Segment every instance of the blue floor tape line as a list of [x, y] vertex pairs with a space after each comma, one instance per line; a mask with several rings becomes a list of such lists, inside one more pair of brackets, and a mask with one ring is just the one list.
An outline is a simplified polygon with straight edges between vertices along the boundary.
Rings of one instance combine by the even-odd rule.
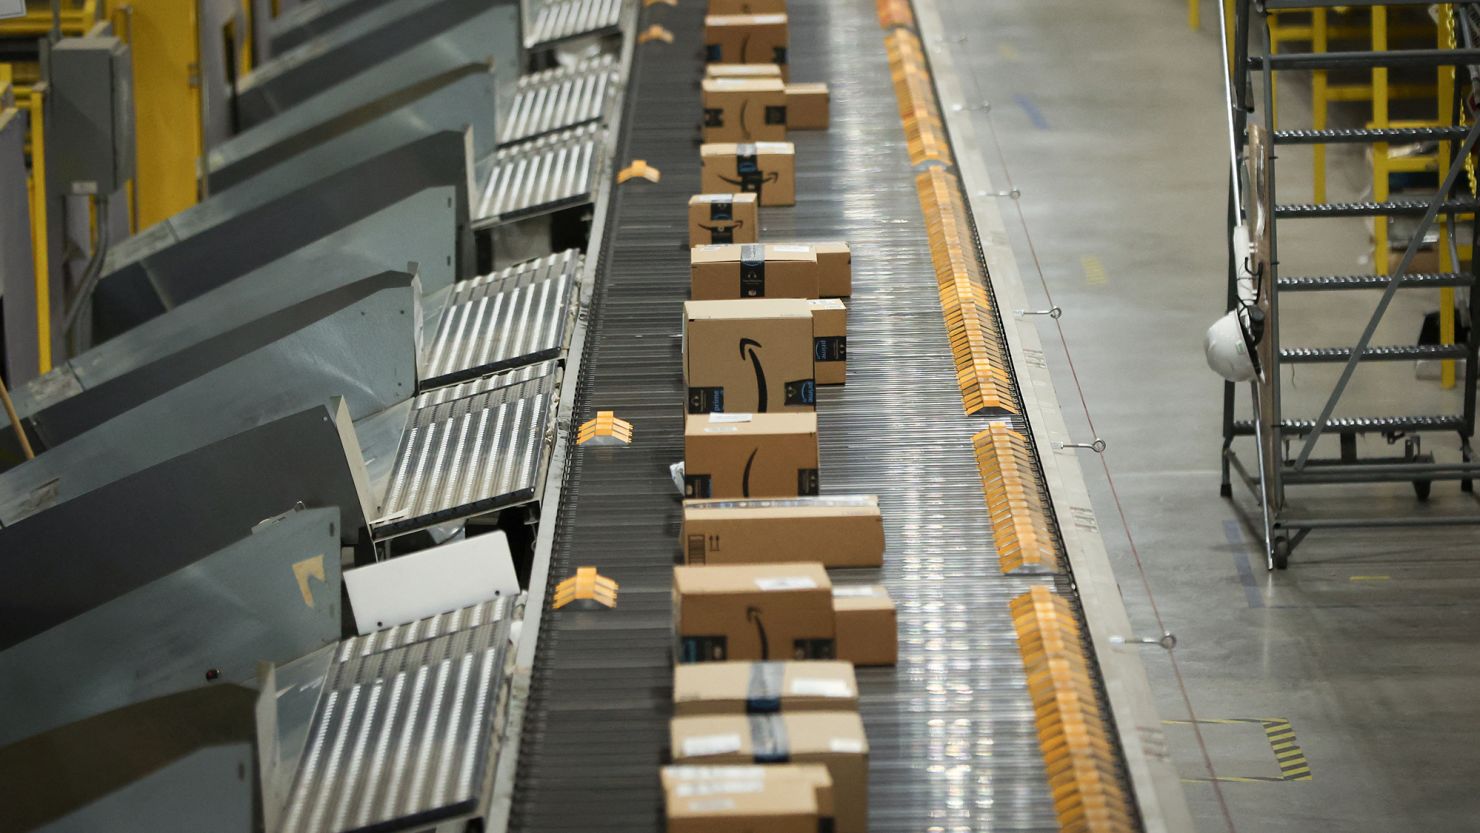
[[1236, 568], [1250, 608], [1262, 608], [1266, 606], [1263, 596], [1259, 589], [1249, 562], [1249, 547], [1244, 538], [1241, 526], [1237, 520], [1229, 519], [1224, 521], [1225, 536], [1231, 545]]

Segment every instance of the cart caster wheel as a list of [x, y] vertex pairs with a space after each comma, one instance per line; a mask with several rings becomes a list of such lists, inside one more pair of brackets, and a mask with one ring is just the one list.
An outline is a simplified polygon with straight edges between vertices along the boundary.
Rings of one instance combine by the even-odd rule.
[[1474, 489], [1473, 480], [1462, 480], [1460, 486], [1462, 492], [1467, 493], [1473, 493]]
[[1230, 483], [1222, 483], [1219, 492], [1221, 498], [1227, 499], [1232, 497], [1232, 488]]
[[1432, 481], [1426, 480], [1418, 480], [1413, 482], [1413, 487], [1416, 496], [1419, 501], [1426, 501], [1430, 498], [1432, 486]]
[[1282, 536], [1274, 539], [1273, 544], [1273, 562], [1275, 569], [1284, 570], [1288, 567], [1290, 551], [1290, 546], [1288, 538]]

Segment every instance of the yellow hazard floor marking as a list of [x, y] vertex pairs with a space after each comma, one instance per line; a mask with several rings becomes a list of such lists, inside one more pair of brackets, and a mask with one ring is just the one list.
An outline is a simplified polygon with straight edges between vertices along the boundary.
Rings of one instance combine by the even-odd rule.
[[1004, 60], [1011, 61], [1016, 61], [1020, 60], [1020, 55], [1015, 46], [1010, 43], [1002, 43], [999, 47], [999, 53]]
[[1095, 286], [1108, 284], [1108, 276], [1102, 262], [1098, 257], [1091, 255], [1081, 257], [1081, 263], [1087, 285]]
[[1351, 576], [1348, 580], [1355, 582], [1370, 582], [1389, 581], [1391, 576], [1383, 575], [1363, 575], [1361, 576]]
[[1211, 778], [1182, 778], [1183, 783], [1209, 783], [1213, 782], [1246, 783], [1262, 783], [1312, 780], [1311, 768], [1302, 750], [1298, 745], [1293, 728], [1286, 718], [1236, 718], [1232, 719], [1164, 720], [1164, 724], [1179, 725], [1203, 724], [1208, 725], [1255, 724], [1261, 725], [1282, 773], [1280, 777], [1250, 776], [1219, 776]]

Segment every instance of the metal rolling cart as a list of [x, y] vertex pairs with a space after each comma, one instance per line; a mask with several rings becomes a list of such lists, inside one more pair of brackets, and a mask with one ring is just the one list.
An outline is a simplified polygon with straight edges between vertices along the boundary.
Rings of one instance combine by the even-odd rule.
[[[1457, 252], [1452, 252], [1453, 271], [1416, 273], [1410, 271], [1426, 231], [1441, 219], [1452, 236], [1455, 215], [1474, 213], [1480, 201], [1456, 189], [1480, 134], [1480, 121], [1467, 126], [1460, 101], [1453, 101], [1451, 124], [1393, 128], [1385, 121], [1360, 129], [1276, 130], [1273, 100], [1274, 79], [1277, 72], [1357, 69], [1383, 73], [1396, 67], [1441, 68], [1480, 63], [1480, 51], [1468, 40], [1451, 48], [1274, 54], [1270, 47], [1270, 15], [1282, 11], [1352, 5], [1331, 0], [1239, 0], [1234, 7], [1229, 97], [1232, 170], [1229, 220], [1231, 241], [1239, 223], [1247, 219], [1252, 240], [1249, 269], [1253, 274], [1254, 304], [1263, 315], [1263, 335], [1256, 350], [1260, 375], [1251, 385], [1253, 418], [1239, 418], [1235, 382], [1225, 382], [1221, 492], [1232, 498], [1232, 474], [1236, 472], [1259, 502], [1260, 529], [1269, 569], [1284, 569], [1294, 548], [1314, 529], [1480, 524], [1480, 515], [1315, 516], [1303, 513], [1287, 500], [1287, 486], [1411, 481], [1418, 500], [1427, 500], [1434, 480], [1458, 480], [1467, 493], [1480, 469], [1470, 444], [1475, 430], [1476, 356], [1480, 341], [1473, 332], [1460, 344], [1373, 345], [1373, 335], [1399, 289], [1474, 287], [1475, 273], [1461, 269]], [[1389, 198], [1384, 183], [1376, 187], [1371, 201], [1277, 203], [1277, 148], [1284, 145], [1367, 144], [1381, 155], [1392, 142], [1440, 142], [1442, 182], [1437, 191], [1422, 198]], [[1398, 216], [1421, 218], [1398, 264], [1386, 275], [1378, 262], [1372, 275], [1280, 275], [1278, 232], [1282, 221], [1369, 217], [1382, 221]], [[1463, 362], [1463, 406], [1459, 414], [1338, 417], [1332, 416], [1361, 362], [1451, 360]], [[1280, 297], [1288, 292], [1381, 290], [1381, 297], [1354, 346], [1281, 346]], [[1289, 415], [1281, 403], [1281, 367], [1300, 363], [1340, 363], [1343, 370], [1316, 417]], [[1461, 461], [1445, 462], [1422, 450], [1422, 435], [1451, 432], [1458, 436]], [[1404, 446], [1400, 455], [1364, 456], [1358, 449], [1358, 436], [1375, 433]], [[1239, 280], [1244, 265], [1230, 243], [1228, 307], [1240, 305]], [[1233, 448], [1235, 438], [1254, 436], [1258, 463], [1251, 469]], [[1315, 457], [1316, 441], [1330, 432], [1340, 436], [1338, 456]], [[1367, 6], [1417, 6], [1414, 0], [1360, 3]], [[1256, 121], [1255, 76], [1263, 93]], [[1476, 295], [1470, 294], [1469, 313], [1477, 314]]]

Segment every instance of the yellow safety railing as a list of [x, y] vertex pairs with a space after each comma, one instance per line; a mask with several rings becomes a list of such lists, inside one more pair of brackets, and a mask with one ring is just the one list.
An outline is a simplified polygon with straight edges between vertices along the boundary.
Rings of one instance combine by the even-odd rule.
[[28, 99], [31, 168], [30, 187], [32, 222], [31, 221], [38, 348], [38, 371], [43, 374], [52, 370], [51, 326], [46, 188], [46, 168], [43, 109], [45, 86], [32, 87]]

